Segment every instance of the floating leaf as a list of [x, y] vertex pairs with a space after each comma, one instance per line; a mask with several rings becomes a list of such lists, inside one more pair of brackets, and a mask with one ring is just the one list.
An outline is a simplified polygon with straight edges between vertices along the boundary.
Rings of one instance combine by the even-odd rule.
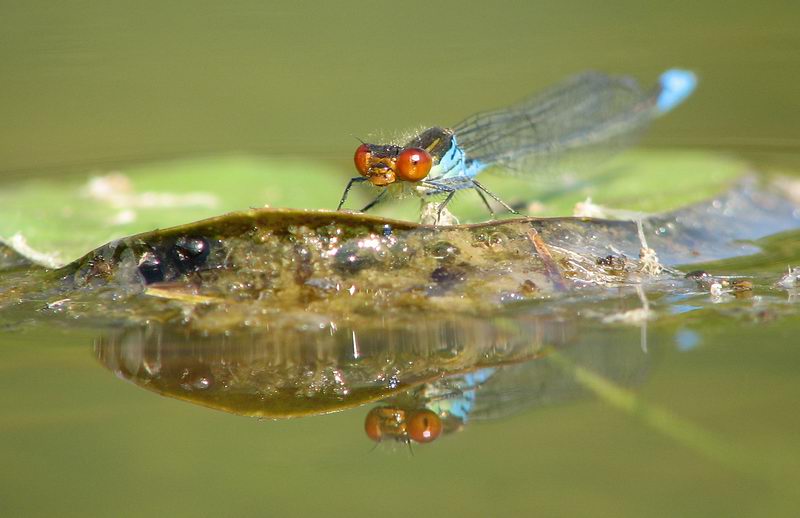
[[638, 258], [645, 244], [665, 266], [695, 263], [755, 253], [760, 249], [746, 241], [800, 226], [794, 202], [758, 188], [753, 180], [712, 201], [644, 220], [640, 229], [638, 223], [580, 218], [525, 218], [462, 226], [434, 227], [352, 213], [279, 209], [255, 209], [114, 240], [61, 269], [29, 276], [28, 284], [14, 280], [4, 295], [0, 285], [0, 305], [27, 296], [59, 301], [67, 298], [70, 314], [137, 321], [185, 321], [197, 328], [216, 333], [243, 326], [268, 325], [274, 329], [321, 324], [342, 318], [366, 324], [375, 319], [391, 318], [399, 326], [411, 324], [419, 313], [443, 311], [474, 315], [512, 304], [570, 294], [575, 286], [599, 291], [670, 279], [669, 270], [663, 276]]
[[2, 186], [0, 190], [0, 240], [36, 262], [52, 267], [60, 266], [113, 239], [140, 232], [185, 223], [231, 211], [264, 206], [315, 208], [334, 208], [343, 187], [341, 172], [320, 163], [302, 160], [234, 156], [165, 162], [127, 168], [123, 171], [57, 179], [39, 179]]

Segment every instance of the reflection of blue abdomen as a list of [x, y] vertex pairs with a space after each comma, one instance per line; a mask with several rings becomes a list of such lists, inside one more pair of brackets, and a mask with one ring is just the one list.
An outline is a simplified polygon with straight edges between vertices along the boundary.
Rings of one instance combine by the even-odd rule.
[[[440, 415], [450, 415], [457, 418], [463, 423], [467, 422], [470, 413], [474, 407], [477, 387], [484, 383], [496, 372], [496, 368], [486, 368], [476, 371], [448, 378], [451, 394], [426, 394], [430, 399], [426, 407]], [[456, 388], [456, 392], [451, 391]]]

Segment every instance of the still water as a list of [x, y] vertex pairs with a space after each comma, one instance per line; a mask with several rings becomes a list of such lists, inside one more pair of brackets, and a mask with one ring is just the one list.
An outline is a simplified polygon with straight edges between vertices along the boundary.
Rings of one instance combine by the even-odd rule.
[[[754, 274], [771, 309], [762, 312], [752, 299], [732, 298], [718, 303], [706, 294], [651, 300], [661, 316], [647, 325], [609, 325], [569, 314], [511, 323], [533, 359], [545, 344], [556, 347], [559, 355], [511, 365], [506, 374], [475, 382], [475, 420], [427, 445], [373, 445], [363, 430], [370, 405], [328, 415], [271, 422], [213, 410], [223, 405], [188, 397], [206, 406], [152, 393], [202, 388], [219, 362], [203, 341], [159, 332], [58, 325], [7, 325], [0, 335], [0, 511], [9, 516], [66, 515], [406, 515], [424, 513], [451, 516], [533, 515], [552, 516], [789, 516], [797, 510], [800, 475], [800, 421], [793, 409], [800, 394], [797, 293], [770, 288], [789, 265], [800, 266], [797, 231], [757, 240], [764, 253], [702, 265], [714, 274]], [[690, 68], [700, 75], [700, 88], [688, 104], [656, 125], [644, 141], [647, 146], [719, 150], [750, 160], [754, 169], [792, 173], [800, 168], [799, 105], [795, 93], [800, 71], [799, 9], [787, 2], [644, 4], [616, 1], [601, 6], [586, 2], [511, 4], [290, 4], [140, 3], [135, 6], [89, 2], [74, 6], [7, 2], [0, 5], [0, 114], [0, 173], [5, 183], [35, 176], [81, 175], [166, 158], [236, 152], [314, 157], [339, 169], [344, 186], [357, 136], [379, 136], [435, 124], [451, 124], [478, 110], [505, 105], [570, 74], [589, 68], [650, 78], [671, 66]], [[436, 337], [436, 344], [404, 339], [415, 354], [441, 354], [454, 344], [479, 356], [496, 344], [479, 319], [454, 331], [419, 322], [421, 336]], [[271, 358], [236, 340], [225, 357], [240, 379], [286, 360], [293, 353], [275, 346]], [[152, 369], [154, 357], [178, 374], [172, 385], [142, 387], [137, 373]], [[484, 408], [481, 394], [510, 394], [503, 386], [525, 386], [527, 397]], [[637, 308], [639, 298], [629, 293], [604, 303], [623, 309]]]

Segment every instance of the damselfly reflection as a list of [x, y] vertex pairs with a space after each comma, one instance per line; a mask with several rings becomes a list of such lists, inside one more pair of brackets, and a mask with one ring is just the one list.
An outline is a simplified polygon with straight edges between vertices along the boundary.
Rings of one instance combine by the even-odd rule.
[[496, 372], [496, 368], [484, 368], [476, 371], [447, 377], [432, 383], [423, 384], [401, 395], [391, 397], [380, 406], [373, 408], [368, 414], [365, 421], [365, 432], [370, 439], [377, 442], [389, 439], [405, 442], [427, 443], [437, 439], [443, 433], [451, 433], [464, 428], [474, 407], [478, 388]]
[[584, 386], [560, 365], [549, 358], [551, 352], [620, 386], [634, 386], [642, 383], [648, 374], [653, 354], [642, 349], [641, 336], [636, 328], [609, 329], [606, 333], [592, 331], [581, 337], [576, 336], [571, 347], [541, 350], [538, 357], [524, 362], [474, 370], [445, 377], [418, 385], [407, 391], [389, 396], [368, 412], [364, 425], [367, 437], [376, 442], [429, 443], [439, 438], [464, 430], [470, 423], [505, 418], [536, 408], [563, 404], [592, 396]]
[[582, 393], [581, 387], [548, 361], [549, 351], [557, 351], [624, 385], [642, 378], [650, 357], [639, 348], [638, 329], [622, 328], [601, 330], [584, 326], [570, 315], [538, 316], [523, 312], [513, 316], [486, 318], [418, 319], [414, 329], [386, 326], [355, 330], [345, 327], [317, 332], [276, 333], [265, 330], [216, 336], [187, 333], [183, 330], [154, 326], [111, 333], [96, 342], [97, 358], [118, 376], [159, 394], [236, 414], [269, 418], [287, 418], [323, 414], [378, 403], [368, 414], [364, 429], [372, 440], [429, 443], [464, 428], [469, 422], [506, 416], [530, 407], [573, 399]]

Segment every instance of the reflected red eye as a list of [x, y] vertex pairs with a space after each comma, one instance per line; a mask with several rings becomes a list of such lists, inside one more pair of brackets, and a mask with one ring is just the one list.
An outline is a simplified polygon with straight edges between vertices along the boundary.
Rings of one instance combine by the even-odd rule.
[[378, 442], [382, 439], [383, 433], [381, 426], [381, 415], [380, 417], [381, 409], [379, 408], [373, 408], [367, 415], [365, 422], [365, 431], [368, 437], [374, 441]]
[[434, 440], [442, 433], [442, 422], [438, 415], [429, 410], [424, 410], [413, 413], [407, 423], [407, 432], [410, 438], [416, 442], [421, 443], [426, 443]]
[[426, 150], [419, 148], [407, 148], [400, 152], [397, 158], [397, 175], [403, 180], [413, 182], [419, 181], [425, 178], [428, 174], [432, 166], [432, 157]]
[[370, 156], [370, 150], [368, 144], [361, 144], [356, 150], [354, 156], [354, 162], [356, 168], [362, 176], [366, 176], [368, 169], [368, 164]]

